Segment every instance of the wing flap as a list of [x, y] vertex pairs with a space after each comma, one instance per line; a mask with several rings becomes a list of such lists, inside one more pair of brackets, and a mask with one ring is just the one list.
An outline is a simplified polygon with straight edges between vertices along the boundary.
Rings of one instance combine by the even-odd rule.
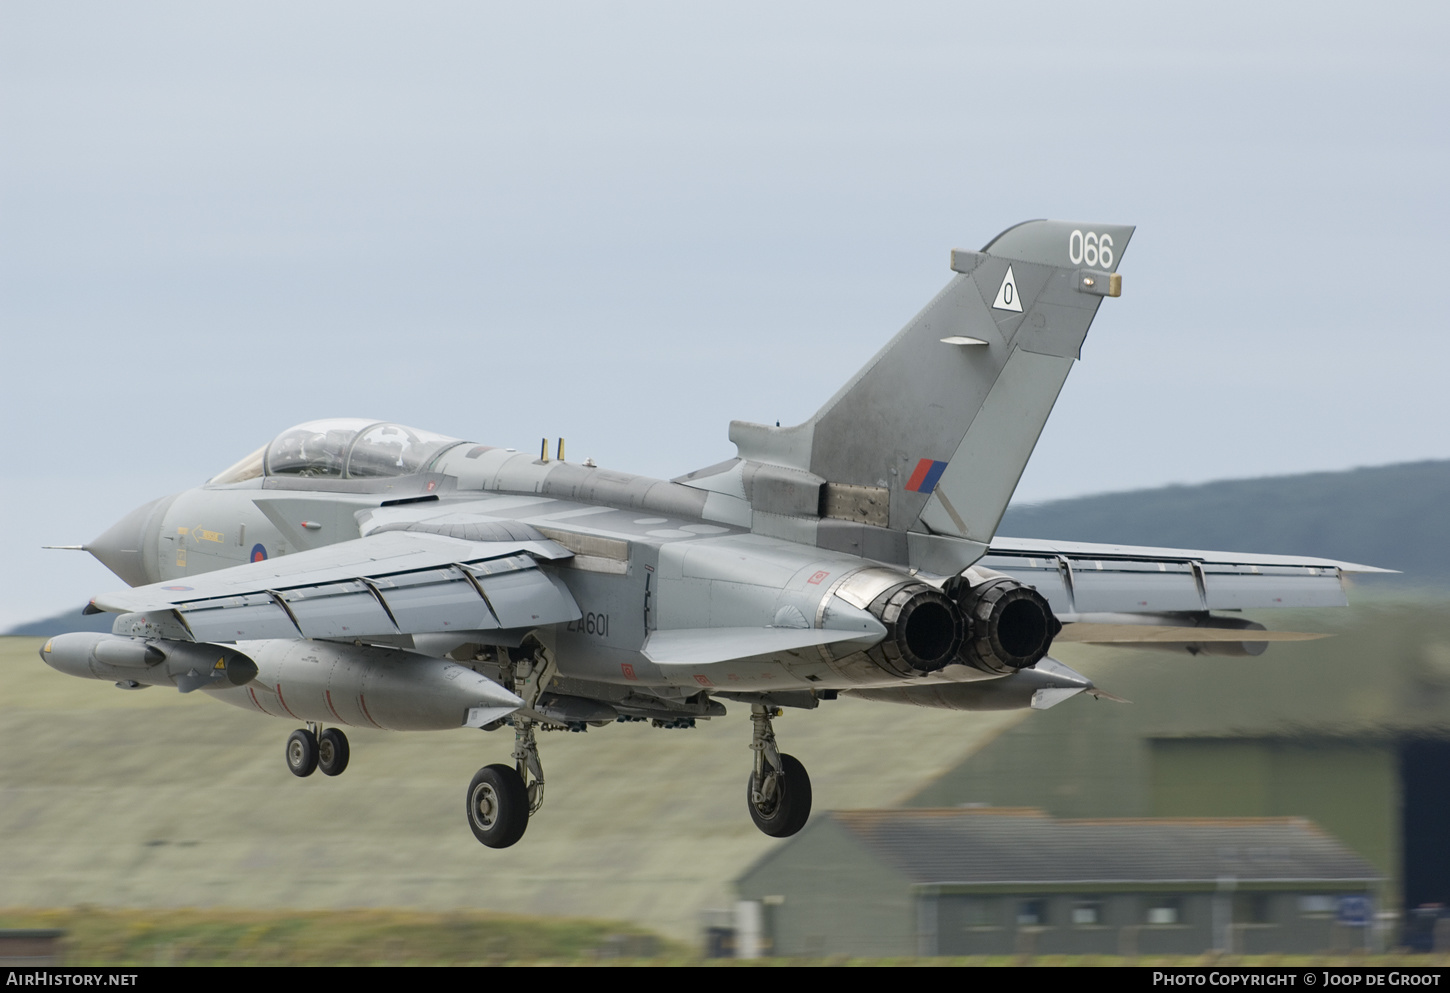
[[[497, 620], [497, 626], [504, 628], [528, 628], [543, 624], [576, 619], [581, 615], [566, 587], [558, 580], [539, 569], [527, 556], [516, 556], [512, 561], [518, 565], [518, 570], [502, 571], [497, 563], [486, 562], [480, 565], [494, 567], [492, 572], [483, 572], [472, 566], [465, 566], [474, 576], [475, 583], [480, 588]], [[553, 621], [543, 620], [553, 616]]]
[[187, 628], [197, 642], [223, 642], [298, 637], [298, 629], [286, 610], [269, 594], [261, 593], [245, 596], [231, 597], [202, 604], [195, 609], [182, 612]]
[[1079, 560], [1070, 560], [1073, 598], [1078, 613], [1107, 612], [1131, 609], [1158, 612], [1203, 610], [1203, 605], [1198, 582], [1190, 563], [1119, 560]]
[[400, 575], [377, 577], [372, 581], [380, 596], [387, 605], [400, 633], [413, 633], [462, 629], [489, 630], [500, 626], [483, 598], [461, 567], [452, 565]]
[[1203, 567], [1206, 606], [1210, 609], [1237, 609], [1272, 606], [1301, 606], [1305, 607], [1344, 606], [1347, 602], [1340, 577], [1319, 567], [1263, 566], [1205, 563]]
[[[357, 632], [375, 632], [391, 630], [391, 620], [370, 589], [360, 580], [289, 590], [279, 594], [283, 604], [281, 608], [292, 620], [301, 634], [309, 638], [336, 638], [356, 636]], [[183, 611], [183, 615], [191, 625], [191, 612]]]

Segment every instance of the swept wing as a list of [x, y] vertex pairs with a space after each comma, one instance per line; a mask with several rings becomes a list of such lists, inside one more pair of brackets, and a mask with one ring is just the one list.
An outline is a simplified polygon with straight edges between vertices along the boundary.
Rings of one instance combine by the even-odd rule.
[[99, 596], [93, 602], [94, 608], [117, 612], [176, 611], [196, 641], [219, 642], [273, 638], [364, 638], [466, 630], [483, 631], [528, 628], [578, 619], [580, 611], [564, 584], [538, 567], [538, 560], [568, 559], [572, 553], [528, 526], [512, 524], [475, 532], [486, 540], [474, 540], [423, 530], [384, 530], [353, 540], [277, 558]]

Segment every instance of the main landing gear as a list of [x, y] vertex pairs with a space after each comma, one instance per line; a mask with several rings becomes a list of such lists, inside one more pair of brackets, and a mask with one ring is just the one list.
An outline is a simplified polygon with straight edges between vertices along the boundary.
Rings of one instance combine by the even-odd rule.
[[[518, 842], [526, 831], [530, 816], [538, 811], [543, 801], [544, 779], [535, 736], [536, 722], [517, 713], [508, 719], [515, 729], [514, 765], [492, 764], [479, 770], [469, 785], [466, 797], [466, 812], [471, 830], [479, 842], [491, 848], [507, 848]], [[812, 807], [811, 783], [804, 765], [793, 756], [778, 752], [771, 718], [780, 715], [779, 709], [758, 705], [752, 708], [754, 767], [747, 784], [747, 805], [754, 824], [767, 835], [782, 838], [796, 834], [805, 826]]]
[[[466, 812], [470, 828], [478, 841], [489, 848], [507, 848], [518, 842], [526, 831], [529, 820], [542, 806], [545, 782], [536, 739], [537, 721], [515, 712], [507, 720], [515, 729], [514, 765], [493, 764], [480, 769], [472, 779], [466, 795]], [[555, 667], [548, 650], [535, 642], [517, 655], [511, 654], [507, 677], [518, 696], [533, 705], [553, 675]]]
[[295, 730], [288, 738], [285, 755], [289, 770], [298, 777], [307, 777], [317, 770], [328, 776], [339, 776], [347, 767], [350, 756], [349, 743], [344, 733], [338, 728], [321, 729], [317, 723], [308, 721], [308, 728]]
[[757, 704], [752, 707], [753, 731], [751, 749], [755, 751], [754, 767], [747, 784], [747, 798], [750, 815], [756, 826], [764, 833], [773, 837], [788, 837], [800, 831], [809, 817], [812, 801], [811, 783], [805, 768], [795, 757], [778, 752], [771, 718], [779, 715], [781, 710]]
[[466, 808], [470, 827], [479, 842], [491, 848], [509, 848], [523, 837], [531, 816], [540, 809], [543, 799], [544, 779], [535, 736], [535, 721], [516, 715], [510, 719], [515, 729], [514, 766], [495, 764], [484, 767], [477, 772], [469, 786], [466, 798]]
[[[471, 831], [480, 843], [491, 848], [507, 848], [517, 843], [525, 833], [531, 816], [541, 808], [545, 782], [536, 739], [539, 722], [517, 710], [506, 719], [515, 732], [512, 766], [500, 763], [480, 768], [466, 789], [465, 810]], [[754, 766], [747, 784], [747, 804], [753, 822], [764, 834], [780, 838], [792, 836], [805, 826], [813, 804], [810, 779], [801, 761], [778, 750], [771, 719], [780, 715], [780, 709], [759, 704], [752, 706]], [[504, 685], [512, 684], [515, 693], [532, 707], [555, 670], [547, 651], [535, 644], [525, 653], [511, 654]], [[502, 726], [502, 720], [488, 729]]]

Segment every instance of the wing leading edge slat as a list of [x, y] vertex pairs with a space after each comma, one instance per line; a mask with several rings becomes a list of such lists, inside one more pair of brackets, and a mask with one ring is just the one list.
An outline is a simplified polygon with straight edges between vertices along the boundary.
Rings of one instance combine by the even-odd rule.
[[[98, 597], [94, 602], [103, 609], [120, 612], [177, 611], [198, 641], [224, 642], [266, 638], [359, 638], [468, 630], [524, 629], [578, 619], [580, 611], [562, 582], [540, 569], [531, 554], [533, 542], [473, 542], [431, 534], [391, 532], [285, 557], [285, 568], [255, 563], [170, 583], [153, 585]], [[542, 549], [550, 559], [569, 557], [562, 547]]]
[[1349, 563], [1317, 558], [1003, 538], [995, 540], [978, 565], [1007, 574], [1035, 588], [1047, 598], [1055, 613], [1065, 620], [1074, 615], [1109, 613], [1174, 613], [1278, 607], [1313, 607], [1346, 605], [1343, 580], [1346, 573], [1391, 571]]

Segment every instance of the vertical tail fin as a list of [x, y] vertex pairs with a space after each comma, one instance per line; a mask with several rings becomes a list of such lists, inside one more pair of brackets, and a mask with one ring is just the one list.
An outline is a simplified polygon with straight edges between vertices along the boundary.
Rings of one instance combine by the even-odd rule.
[[[870, 522], [893, 530], [940, 534], [984, 544], [991, 539], [1103, 297], [1119, 295], [1117, 267], [1134, 227], [1038, 220], [1010, 227], [979, 252], [952, 252], [953, 281], [807, 422], [787, 429], [734, 421], [729, 432], [743, 460], [785, 468], [823, 480], [822, 517]], [[874, 519], [858, 516], [863, 502], [877, 508]]]

